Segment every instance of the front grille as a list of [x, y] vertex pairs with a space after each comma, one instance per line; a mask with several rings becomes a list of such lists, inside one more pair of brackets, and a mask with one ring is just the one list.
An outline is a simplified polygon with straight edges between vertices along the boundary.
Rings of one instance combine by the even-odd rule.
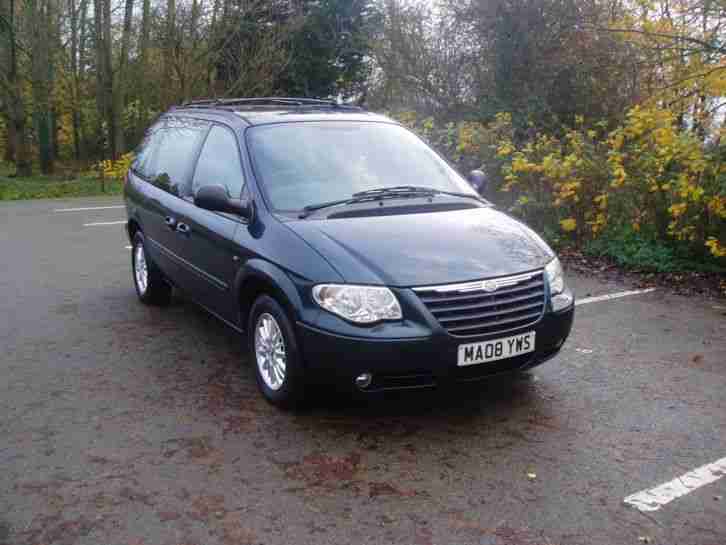
[[464, 337], [485, 335], [504, 332], [532, 325], [540, 319], [544, 311], [545, 303], [545, 289], [543, 272], [539, 271], [510, 277], [491, 279], [485, 282], [499, 286], [495, 291], [486, 291], [483, 286], [485, 281], [480, 281], [454, 285], [419, 288], [413, 289], [442, 326], [452, 335]]

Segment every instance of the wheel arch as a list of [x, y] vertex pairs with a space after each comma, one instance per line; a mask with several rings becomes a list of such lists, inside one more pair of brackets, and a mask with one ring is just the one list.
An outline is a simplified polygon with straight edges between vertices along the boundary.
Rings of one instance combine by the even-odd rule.
[[284, 271], [271, 263], [260, 259], [252, 259], [246, 263], [244, 268], [239, 272], [235, 281], [235, 292], [238, 298], [239, 308], [239, 323], [243, 330], [247, 330], [247, 323], [252, 306], [259, 295], [265, 293], [275, 298], [288, 313], [293, 322], [299, 320], [302, 303], [296, 287]]
[[126, 224], [126, 228], [129, 240], [132, 242], [137, 232], [143, 232], [140, 223], [134, 218], [130, 218]]

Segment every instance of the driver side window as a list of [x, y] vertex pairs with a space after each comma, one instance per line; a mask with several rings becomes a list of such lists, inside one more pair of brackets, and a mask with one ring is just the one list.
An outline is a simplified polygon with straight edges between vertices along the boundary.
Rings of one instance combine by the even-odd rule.
[[198, 160], [193, 179], [192, 191], [195, 195], [199, 188], [208, 185], [221, 185], [227, 188], [230, 197], [237, 199], [241, 197], [244, 181], [242, 167], [240, 160], [237, 139], [231, 131], [219, 126], [213, 126], [207, 137]]

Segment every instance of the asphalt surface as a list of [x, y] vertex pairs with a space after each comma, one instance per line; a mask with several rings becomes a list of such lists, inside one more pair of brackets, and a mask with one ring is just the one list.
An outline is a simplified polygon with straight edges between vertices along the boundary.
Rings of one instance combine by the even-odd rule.
[[[518, 380], [497, 381], [453, 393], [407, 394], [358, 405], [321, 396], [313, 408], [299, 415], [280, 412], [261, 400], [239, 336], [180, 297], [166, 310], [138, 304], [130, 277], [130, 255], [121, 225], [83, 226], [125, 219], [123, 209], [60, 213], [58, 208], [120, 205], [118, 198], [0, 203], [0, 542], [4, 545], [187, 545], [373, 543], [525, 545], [645, 543], [723, 545], [726, 541], [726, 478], [699, 488], [649, 514], [622, 503], [625, 496], [654, 487], [726, 455], [726, 305], [656, 292], [579, 306], [573, 333], [559, 357]], [[631, 287], [570, 277], [579, 297], [619, 292]]]

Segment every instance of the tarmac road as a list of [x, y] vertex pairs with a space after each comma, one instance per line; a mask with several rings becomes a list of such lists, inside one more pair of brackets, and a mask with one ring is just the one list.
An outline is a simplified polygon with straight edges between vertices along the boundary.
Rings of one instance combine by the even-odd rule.
[[[622, 501], [726, 456], [726, 304], [674, 296], [661, 291], [584, 304], [577, 309], [574, 331], [559, 357], [520, 379], [487, 383], [455, 393], [405, 394], [367, 404], [324, 400], [298, 416], [277, 411], [259, 397], [238, 335], [179, 297], [167, 310], [139, 305], [132, 286], [129, 252], [122, 225], [107, 224], [126, 218], [122, 208], [56, 212], [60, 209], [119, 206], [119, 199], [77, 199], [73, 200], [0, 203], [0, 543], [4, 545], [181, 545], [402, 543], [456, 545], [634, 544], [723, 545], [726, 541], [726, 478], [712, 468], [710, 485], [683, 477], [688, 492], [653, 511], [642, 511]], [[570, 277], [580, 298], [626, 291], [632, 287]]]

